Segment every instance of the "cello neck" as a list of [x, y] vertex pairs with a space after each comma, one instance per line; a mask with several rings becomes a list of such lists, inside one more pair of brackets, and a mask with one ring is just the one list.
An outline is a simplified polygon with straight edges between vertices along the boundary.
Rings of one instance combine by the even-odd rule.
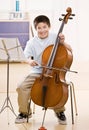
[[63, 20], [60, 28], [58, 32], [56, 40], [51, 53], [47, 66], [52, 67], [56, 53], [58, 47], [60, 43], [60, 39], [59, 34], [62, 33], [64, 26], [64, 22]]
[[72, 11], [70, 7], [68, 8], [67, 8], [66, 12], [67, 10], [67, 14], [65, 15], [64, 13], [63, 17], [64, 15], [64, 18], [61, 25], [58, 33], [57, 36], [55, 43], [53, 47], [48, 61], [47, 66], [52, 67], [55, 57], [57, 50], [58, 47], [60, 43], [60, 39], [59, 34], [62, 33], [64, 27], [64, 23], [65, 25], [70, 17]]

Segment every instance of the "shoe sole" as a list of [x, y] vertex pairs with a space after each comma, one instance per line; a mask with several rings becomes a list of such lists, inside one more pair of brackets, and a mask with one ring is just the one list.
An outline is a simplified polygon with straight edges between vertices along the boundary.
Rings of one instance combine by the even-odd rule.
[[27, 122], [27, 118], [23, 119], [25, 118], [21, 119], [16, 119], [15, 122], [16, 124], [25, 123]]
[[67, 125], [67, 121], [63, 121], [59, 119], [58, 118], [58, 122], [62, 125]]
[[27, 118], [17, 119], [15, 121], [16, 124], [25, 123], [29, 120], [30, 117], [31, 119], [32, 115], [33, 114], [29, 114], [28, 119]]

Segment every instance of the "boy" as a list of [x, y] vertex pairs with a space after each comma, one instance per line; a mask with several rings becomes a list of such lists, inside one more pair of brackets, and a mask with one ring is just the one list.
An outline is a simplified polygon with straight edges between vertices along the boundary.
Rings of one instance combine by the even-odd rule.
[[[38, 65], [40, 64], [41, 66], [41, 60], [43, 51], [50, 45], [54, 43], [55, 43], [57, 35], [49, 32], [50, 30], [51, 24], [50, 26], [50, 21], [48, 17], [44, 15], [38, 15], [34, 20], [34, 26], [37, 32], [37, 35], [35, 36], [27, 42], [24, 52], [25, 55], [27, 59], [27, 63], [31, 66], [31, 70], [29, 75], [24, 79], [22, 83], [18, 86], [17, 90], [18, 94], [18, 102], [19, 110], [19, 114], [15, 121], [15, 123], [22, 123], [27, 121], [28, 111], [28, 101], [30, 98], [30, 96], [31, 88], [35, 81], [36, 77], [40, 77], [40, 76], [42, 72], [42, 68]], [[65, 108], [63, 107], [58, 109], [58, 108], [54, 110], [56, 116], [61, 124], [66, 124], [66, 117], [64, 113]], [[59, 34], [60, 39], [60, 43], [63, 44], [65, 39], [64, 36], [65, 35]], [[30, 108], [29, 117], [30, 118], [32, 113]]]

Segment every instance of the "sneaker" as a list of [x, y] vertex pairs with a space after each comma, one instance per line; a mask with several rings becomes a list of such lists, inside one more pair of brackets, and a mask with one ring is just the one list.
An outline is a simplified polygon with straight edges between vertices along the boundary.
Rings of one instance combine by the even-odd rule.
[[56, 115], [60, 124], [65, 125], [67, 124], [66, 117], [64, 113], [65, 112], [59, 112], [61, 113], [56, 113]]
[[32, 113], [31, 113], [28, 115], [21, 113], [17, 116], [17, 117], [15, 121], [15, 123], [26, 123], [27, 122], [27, 118], [31, 118], [32, 117]]

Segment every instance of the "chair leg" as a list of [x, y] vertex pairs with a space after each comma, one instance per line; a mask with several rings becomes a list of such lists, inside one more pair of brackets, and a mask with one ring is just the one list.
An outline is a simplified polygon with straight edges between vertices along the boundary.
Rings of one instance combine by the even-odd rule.
[[35, 114], [35, 102], [33, 105], [33, 114]]
[[28, 103], [28, 112], [27, 121], [28, 123], [29, 117], [29, 112], [31, 105], [31, 98], [30, 101]]
[[[29, 112], [31, 105], [31, 98], [28, 103], [28, 112], [27, 121], [28, 123], [29, 116]], [[33, 114], [35, 114], [35, 104], [33, 104]]]
[[71, 81], [69, 85], [70, 87], [70, 93], [71, 105], [71, 110], [72, 120], [72, 124], [74, 124], [74, 119], [73, 106], [73, 96], [74, 98], [74, 102], [76, 114], [77, 116], [77, 108], [76, 101], [74, 88], [74, 85]]
[[74, 87], [74, 84], [71, 82], [72, 89], [74, 98], [74, 102], [76, 115], [78, 115], [77, 108], [76, 99]]
[[74, 124], [74, 119], [73, 106], [73, 101], [72, 90], [71, 83], [70, 85], [70, 94], [71, 106], [71, 110], [72, 120], [72, 124]]

